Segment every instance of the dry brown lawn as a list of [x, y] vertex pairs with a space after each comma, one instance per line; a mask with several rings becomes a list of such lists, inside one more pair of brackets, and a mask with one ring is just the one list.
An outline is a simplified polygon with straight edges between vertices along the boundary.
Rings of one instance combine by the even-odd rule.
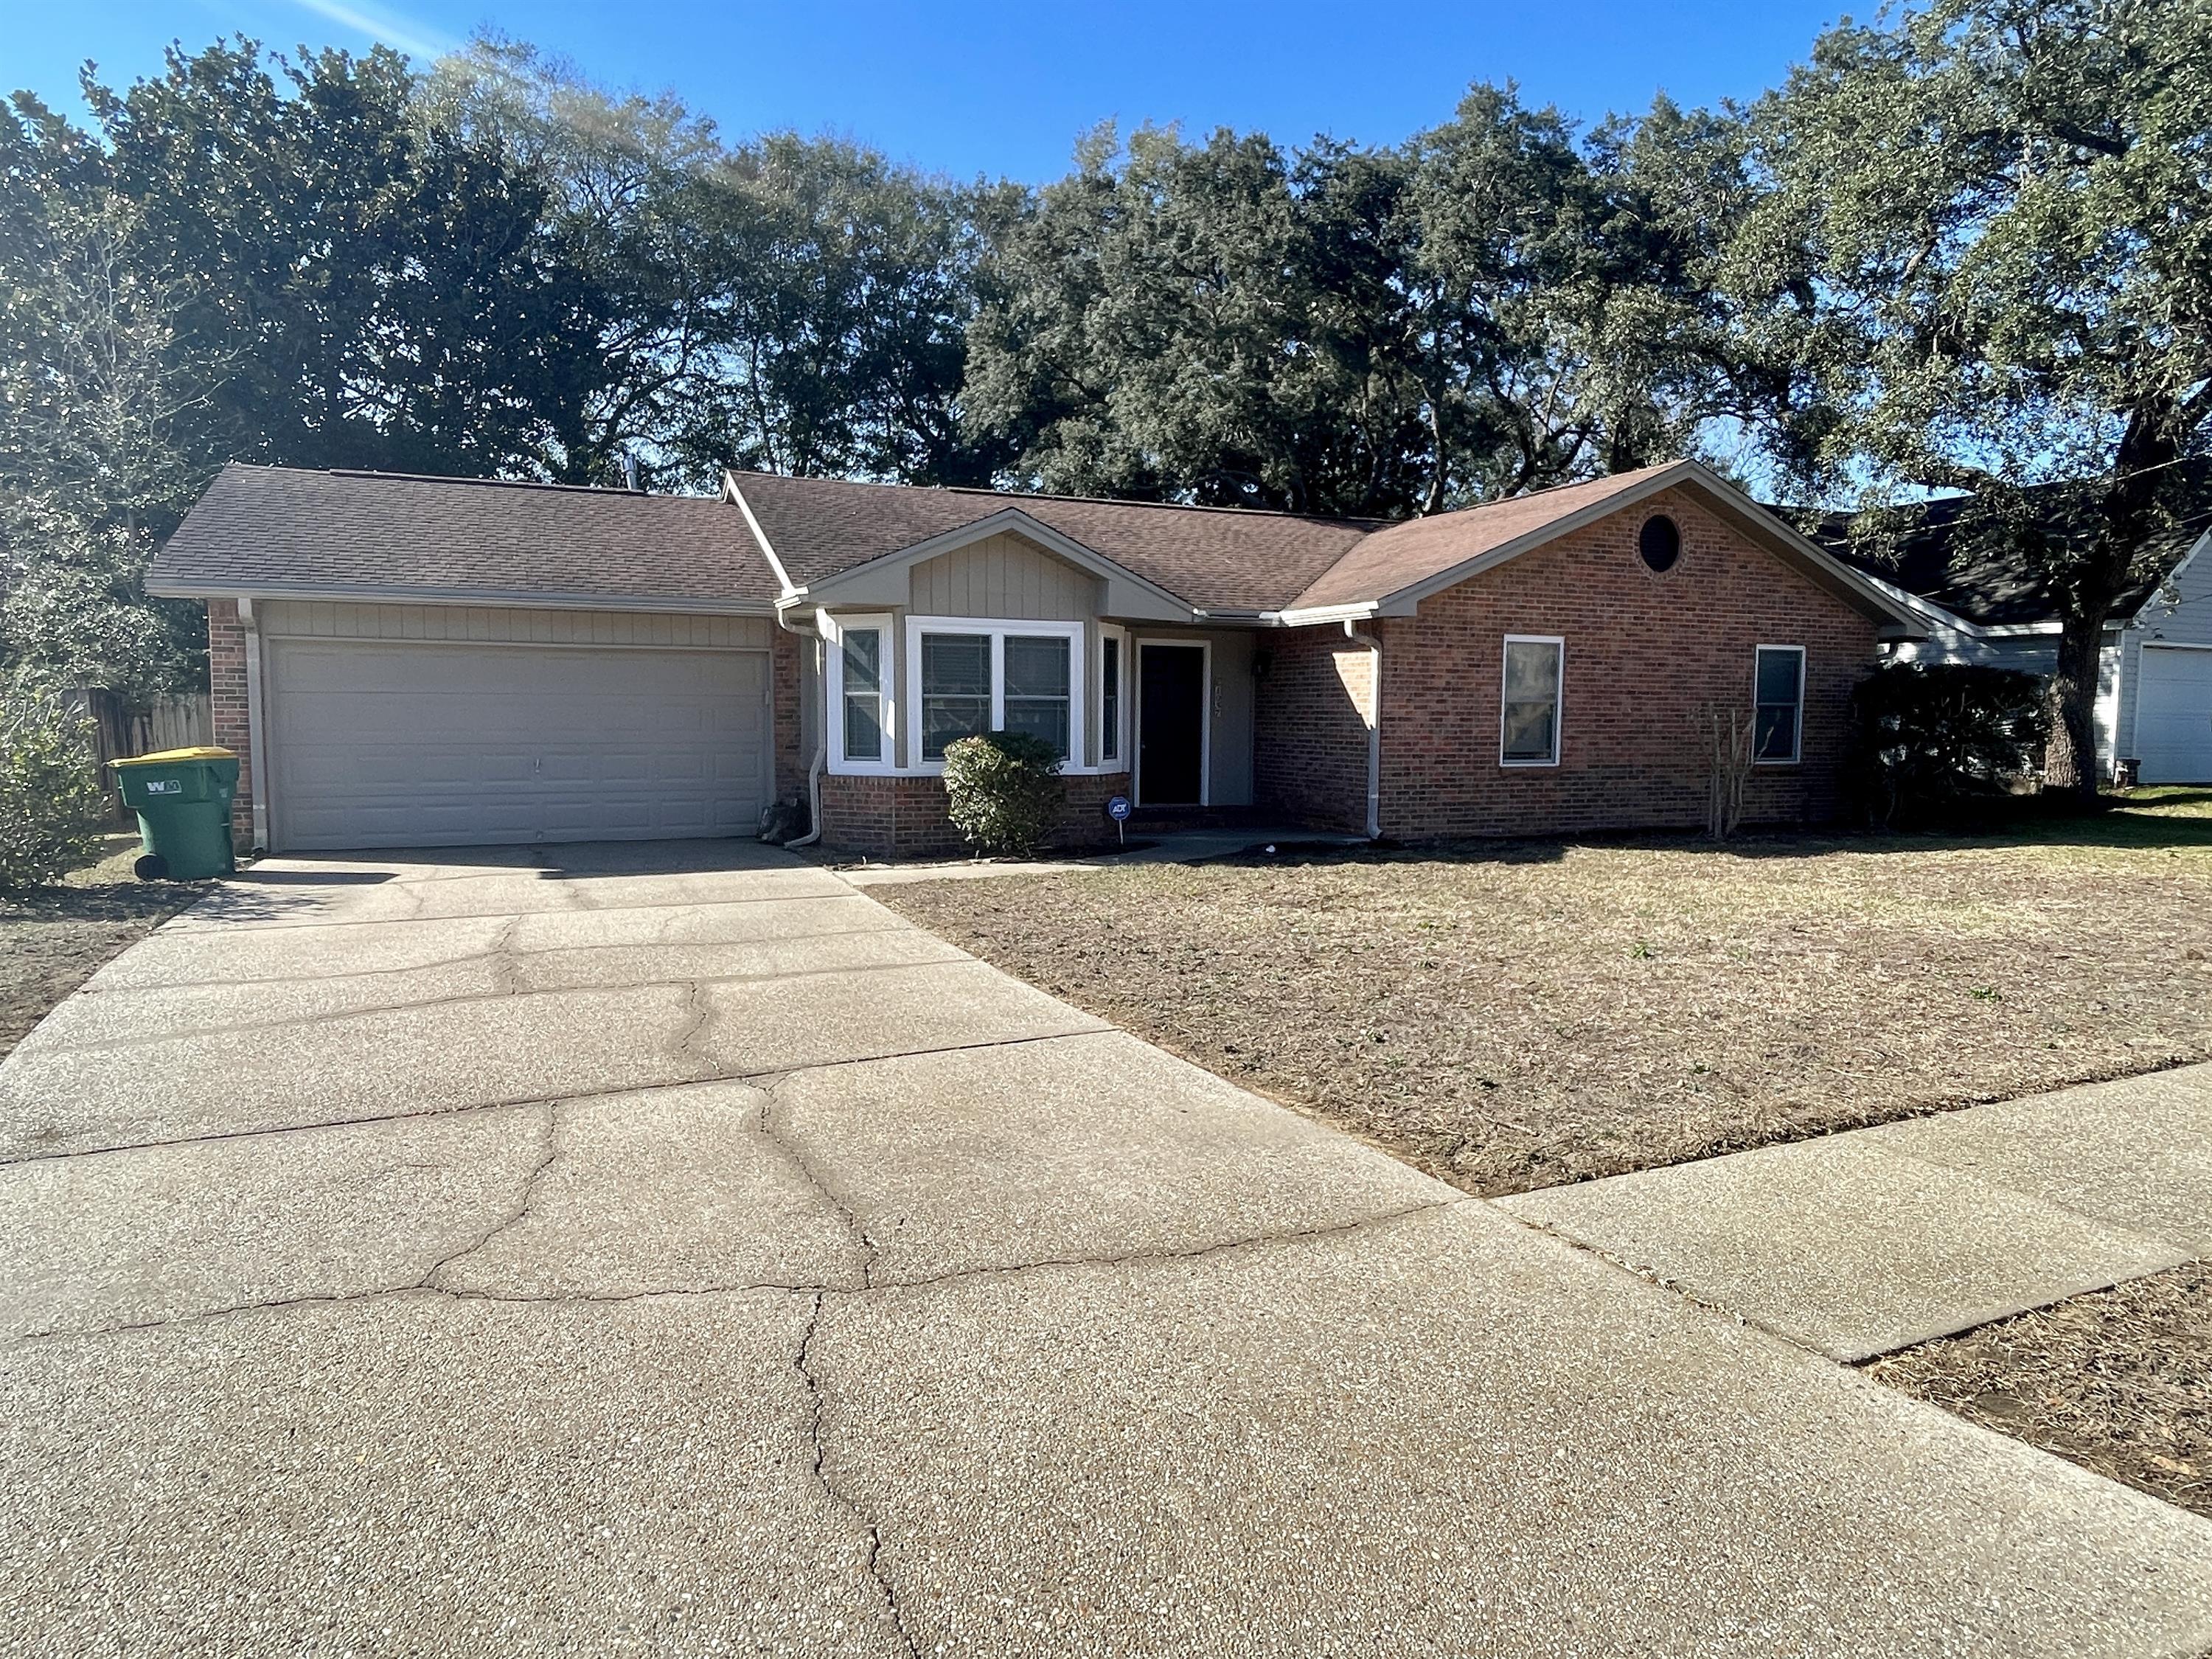
[[183, 884], [138, 884], [130, 869], [140, 849], [137, 835], [105, 837], [98, 860], [54, 885], [0, 896], [0, 1056], [9, 1052], [50, 1010], [106, 962], [198, 896], [203, 889]]
[[1116, 868], [878, 887], [875, 896], [981, 957], [1233, 1079], [1319, 1115], [1474, 1193], [1505, 1194], [2212, 1057], [2212, 790], [2148, 792], [2106, 816], [1987, 837], [1501, 844]]
[[2175, 1504], [2212, 1516], [2212, 1265], [2195, 1263], [2067, 1301], [1960, 1335], [1883, 1358], [1866, 1368], [1882, 1382]]

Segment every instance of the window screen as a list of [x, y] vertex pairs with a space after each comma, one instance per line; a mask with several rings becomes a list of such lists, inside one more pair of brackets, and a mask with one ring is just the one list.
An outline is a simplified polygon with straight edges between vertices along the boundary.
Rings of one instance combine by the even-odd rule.
[[1504, 644], [1501, 759], [1510, 764], [1553, 764], [1559, 760], [1559, 724], [1563, 644], [1555, 640], [1509, 638]]
[[1802, 648], [1760, 647], [1756, 653], [1754, 757], [1758, 761], [1786, 763], [1797, 761], [1802, 723], [1803, 654]]
[[992, 706], [992, 640], [988, 635], [923, 634], [921, 641], [922, 757], [927, 760], [941, 760], [946, 745], [960, 738], [982, 734], [990, 729]]
[[843, 755], [849, 761], [880, 762], [884, 756], [882, 712], [882, 631], [873, 629], [845, 630], [842, 640]]
[[1070, 753], [1070, 641], [1066, 636], [1026, 636], [1008, 635], [1004, 641], [1004, 699], [1006, 730], [1034, 735], [1050, 744], [1063, 760]]

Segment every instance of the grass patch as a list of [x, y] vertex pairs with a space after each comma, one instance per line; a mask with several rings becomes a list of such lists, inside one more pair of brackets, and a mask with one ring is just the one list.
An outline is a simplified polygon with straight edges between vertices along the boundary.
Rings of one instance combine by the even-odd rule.
[[5, 1054], [55, 1006], [111, 958], [199, 896], [203, 889], [183, 884], [137, 882], [130, 871], [140, 848], [137, 835], [104, 836], [97, 860], [52, 886], [0, 895], [0, 1054]]
[[1865, 1369], [1881, 1382], [2197, 1513], [2212, 1516], [2212, 1264], [2194, 1263], [2063, 1302], [1953, 1338], [1941, 1340], [1874, 1361]]
[[1687, 840], [1496, 843], [1091, 871], [880, 888], [874, 896], [998, 965], [1228, 1077], [1319, 1115], [1474, 1193], [1506, 1194], [2212, 1057], [2212, 790], [2142, 791], [2113, 811], [1977, 837], [1773, 838], [1715, 846]]

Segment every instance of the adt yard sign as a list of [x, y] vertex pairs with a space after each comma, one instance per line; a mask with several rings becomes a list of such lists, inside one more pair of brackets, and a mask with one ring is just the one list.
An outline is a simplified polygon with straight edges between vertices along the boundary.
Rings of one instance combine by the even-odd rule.
[[1131, 815], [1131, 803], [1127, 796], [1117, 793], [1109, 798], [1105, 804], [1106, 816], [1116, 824], [1118, 835], [1122, 843], [1126, 846], [1126, 823]]

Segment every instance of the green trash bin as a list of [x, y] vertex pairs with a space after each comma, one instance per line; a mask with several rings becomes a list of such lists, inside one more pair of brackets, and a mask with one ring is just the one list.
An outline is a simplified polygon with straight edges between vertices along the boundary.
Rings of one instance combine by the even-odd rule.
[[133, 867], [141, 880], [200, 880], [228, 874], [235, 866], [230, 819], [240, 765], [234, 752], [218, 747], [195, 747], [168, 750], [113, 762], [126, 806], [137, 812], [142, 832], [143, 854]]

